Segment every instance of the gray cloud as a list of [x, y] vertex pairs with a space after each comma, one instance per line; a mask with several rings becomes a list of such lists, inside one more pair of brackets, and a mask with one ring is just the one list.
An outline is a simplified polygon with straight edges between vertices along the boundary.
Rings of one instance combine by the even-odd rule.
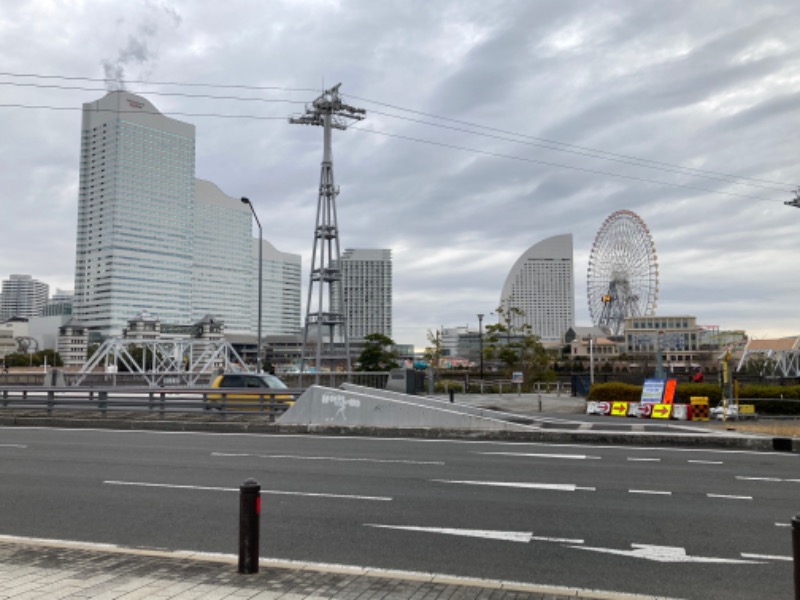
[[[281, 250], [300, 253], [309, 267], [321, 153], [321, 130], [287, 124], [285, 119], [315, 97], [323, 85], [339, 83], [351, 103], [368, 109], [362, 127], [408, 139], [355, 130], [334, 133], [334, 156], [343, 247], [393, 247], [395, 259], [395, 338], [423, 346], [427, 328], [476, 322], [475, 314], [493, 311], [507, 273], [520, 253], [547, 236], [572, 232], [575, 244], [576, 307], [579, 323], [588, 323], [585, 295], [587, 261], [594, 237], [605, 217], [618, 208], [632, 209], [646, 221], [658, 249], [661, 281], [660, 311], [696, 314], [701, 322], [748, 329], [756, 335], [800, 333], [797, 222], [800, 211], [782, 205], [800, 180], [796, 109], [800, 88], [798, 16], [790, 0], [685, 2], [443, 1], [386, 2], [305, 0], [258, 5], [242, 0], [219, 3], [149, 2], [52, 9], [51, 13], [0, 8], [0, 47], [15, 72], [105, 78], [147, 96], [161, 111], [197, 125], [197, 176], [214, 181], [229, 195], [250, 197], [261, 215], [266, 237]], [[0, 108], [2, 123], [0, 188], [5, 196], [0, 274], [30, 273], [55, 287], [72, 288], [81, 104], [101, 97], [102, 85], [85, 82], [86, 91], [3, 86], [4, 103], [70, 108], [74, 111]], [[669, 164], [785, 183], [758, 188], [661, 165], [644, 166], [434, 127], [390, 116], [434, 120], [398, 107], [512, 132]], [[134, 80], [280, 87], [275, 90], [196, 88], [130, 83]], [[189, 114], [278, 117], [274, 120], [193, 116]], [[273, 101], [196, 98], [202, 94]], [[196, 94], [158, 97], [154, 92]]]

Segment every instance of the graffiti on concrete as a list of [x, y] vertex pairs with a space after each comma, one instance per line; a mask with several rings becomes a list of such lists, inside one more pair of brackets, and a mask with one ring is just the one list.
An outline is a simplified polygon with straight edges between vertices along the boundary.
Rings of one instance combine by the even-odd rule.
[[323, 405], [330, 404], [334, 405], [338, 409], [334, 415], [333, 418], [325, 420], [334, 421], [339, 420], [340, 416], [342, 422], [347, 422], [345, 410], [349, 407], [352, 408], [360, 408], [361, 404], [360, 400], [353, 398], [349, 398], [343, 394], [323, 393], [321, 400]]

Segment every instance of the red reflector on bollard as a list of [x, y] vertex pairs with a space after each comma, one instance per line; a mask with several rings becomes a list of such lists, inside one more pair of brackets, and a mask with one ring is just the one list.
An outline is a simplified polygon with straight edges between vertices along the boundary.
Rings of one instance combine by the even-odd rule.
[[261, 510], [261, 499], [259, 494], [256, 498], [255, 513], [260, 516]]

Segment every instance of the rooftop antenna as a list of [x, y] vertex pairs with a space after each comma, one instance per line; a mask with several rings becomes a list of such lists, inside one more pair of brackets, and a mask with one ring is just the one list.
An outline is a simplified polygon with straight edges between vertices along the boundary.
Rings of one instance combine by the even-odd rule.
[[[315, 383], [319, 384], [319, 375], [325, 358], [332, 367], [341, 356], [336, 352], [335, 341], [343, 341], [346, 372], [351, 373], [351, 361], [346, 322], [340, 267], [340, 249], [335, 197], [340, 193], [334, 182], [332, 150], [332, 129], [345, 130], [351, 121], [359, 121], [365, 118], [366, 111], [343, 103], [339, 93], [340, 83], [325, 91], [306, 108], [303, 115], [289, 118], [289, 124], [322, 126], [324, 130], [324, 140], [316, 220], [300, 368], [301, 374], [305, 372], [308, 336], [311, 327], [316, 330]], [[328, 344], [323, 344], [326, 327]], [[340, 337], [335, 336], [338, 328]]]

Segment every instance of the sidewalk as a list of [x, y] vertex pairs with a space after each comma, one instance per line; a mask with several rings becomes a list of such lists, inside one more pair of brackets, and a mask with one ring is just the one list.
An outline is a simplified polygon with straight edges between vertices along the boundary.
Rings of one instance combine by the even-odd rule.
[[578, 598], [601, 600], [643, 600], [650, 597], [487, 580], [459, 578], [441, 575], [368, 569], [338, 565], [322, 565], [261, 559], [259, 573], [246, 575], [237, 573], [237, 557], [179, 552], [164, 552], [0, 536], [0, 599], [30, 600], [55, 599], [137, 600], [154, 598], [161, 600], [216, 599], [291, 600], [331, 599], [346, 600], [468, 600], [564, 600]]

